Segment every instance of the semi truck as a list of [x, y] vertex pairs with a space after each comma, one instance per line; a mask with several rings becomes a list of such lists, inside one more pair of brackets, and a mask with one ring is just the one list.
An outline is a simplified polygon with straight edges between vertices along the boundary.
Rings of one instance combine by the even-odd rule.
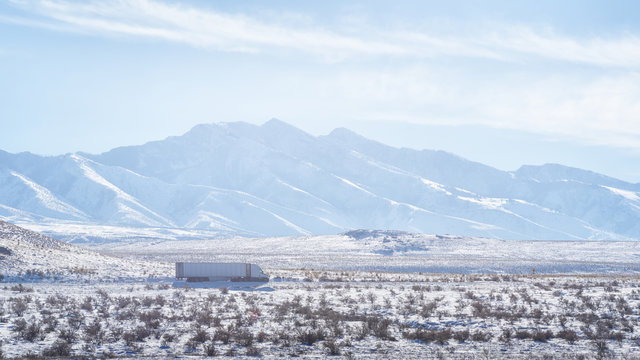
[[234, 263], [186, 262], [176, 262], [176, 278], [181, 279], [186, 278], [187, 282], [227, 281], [268, 282], [269, 278], [267, 274], [263, 272], [259, 265], [247, 263]]

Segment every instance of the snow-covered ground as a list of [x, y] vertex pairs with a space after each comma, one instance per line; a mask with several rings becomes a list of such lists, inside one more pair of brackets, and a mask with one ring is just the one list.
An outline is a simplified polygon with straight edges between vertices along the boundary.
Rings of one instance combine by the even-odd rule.
[[295, 357], [320, 358], [333, 354], [340, 358], [379, 358], [404, 359], [435, 358], [574, 359], [607, 356], [618, 358], [637, 358], [640, 353], [640, 278], [634, 277], [495, 275], [426, 275], [399, 273], [294, 270], [273, 270], [274, 279], [260, 288], [228, 291], [224, 288], [173, 288], [170, 281], [65, 283], [46, 281], [22, 285], [9, 283], [0, 288], [0, 334], [4, 356], [19, 357], [29, 354], [96, 357], [174, 357], [216, 355], [257, 355], [267, 358]]
[[612, 241], [513, 241], [479, 238], [415, 234], [393, 231], [362, 231], [349, 232], [342, 235], [263, 238], [259, 239], [243, 238], [179, 241], [118, 242], [87, 245], [92, 248], [122, 256], [167, 261], [210, 261], [231, 262], [240, 261], [257, 263], [269, 268], [301, 268], [390, 271], [436, 273], [492, 273], [529, 274], [535, 270], [539, 274], [553, 274], [582, 273], [601, 274], [605, 273], [640, 274], [640, 243]]
[[38, 281], [44, 279], [56, 279], [60, 281], [69, 281], [97, 279], [105, 280], [107, 279], [120, 280], [128, 278], [135, 279], [145, 277], [172, 276], [172, 264], [154, 261], [152, 262], [107, 255], [96, 251], [83, 248], [62, 242], [19, 227], [5, 222], [0, 221], [0, 274], [6, 281]]
[[[487, 239], [413, 234], [390, 231], [353, 231], [340, 236], [194, 241], [101, 244], [98, 251], [67, 244], [0, 221], [0, 354], [7, 358], [60, 357], [167, 357], [240, 356], [325, 358], [458, 359], [533, 359], [638, 358], [640, 354], [640, 282], [637, 247], [631, 242], [512, 242]], [[272, 281], [258, 284], [223, 282], [211, 284], [177, 282], [173, 277], [173, 260], [254, 261], [266, 268]], [[450, 271], [458, 274], [427, 274], [438, 271]], [[528, 268], [536, 265], [535, 276]]]

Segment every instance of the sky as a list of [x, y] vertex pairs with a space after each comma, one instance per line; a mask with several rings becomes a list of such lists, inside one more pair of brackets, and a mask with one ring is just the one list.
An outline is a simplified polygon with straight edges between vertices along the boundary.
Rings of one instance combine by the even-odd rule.
[[242, 121], [259, 124], [275, 117], [315, 135], [327, 134], [336, 127], [345, 127], [389, 145], [425, 149], [440, 149], [508, 171], [525, 164], [559, 163], [604, 173], [633, 183], [640, 180], [640, 2], [568, 0], [506, 1], [165, 1], [153, 0], [109, 1], [11, 0], [0, 2], [0, 150], [54, 155], [78, 151], [100, 153], [118, 146], [137, 144], [182, 134], [199, 123]]

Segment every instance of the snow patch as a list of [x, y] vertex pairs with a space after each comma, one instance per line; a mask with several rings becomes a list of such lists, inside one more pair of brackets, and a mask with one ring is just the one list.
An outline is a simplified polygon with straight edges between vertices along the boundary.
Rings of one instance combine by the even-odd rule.
[[421, 182], [428, 186], [437, 191], [443, 192], [447, 195], [452, 195], [452, 193], [447, 190], [444, 185], [438, 183], [424, 178], [420, 177]]
[[502, 208], [510, 199], [500, 198], [487, 198], [483, 197], [477, 198], [457, 196], [459, 199], [470, 202], [478, 204], [485, 208], [492, 209], [504, 209]]
[[638, 193], [636, 192], [621, 189], [605, 186], [600, 186], [607, 189], [613, 193], [617, 195], [619, 195], [629, 200], [633, 201], [640, 202], [640, 197]]

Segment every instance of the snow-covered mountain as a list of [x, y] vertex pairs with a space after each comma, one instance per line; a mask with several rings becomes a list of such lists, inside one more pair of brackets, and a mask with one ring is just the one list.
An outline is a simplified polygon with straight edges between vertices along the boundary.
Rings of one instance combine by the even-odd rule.
[[115, 237], [158, 237], [167, 238], [333, 234], [353, 229], [396, 229], [422, 233], [446, 233], [509, 239], [640, 239], [640, 184], [632, 184], [591, 172], [559, 165], [525, 166], [514, 172], [506, 172], [441, 151], [398, 149], [362, 137], [346, 129], [337, 129], [325, 136], [315, 137], [274, 118], [261, 126], [244, 123], [224, 123], [199, 125], [183, 135], [138, 146], [122, 147], [97, 155], [80, 153], [51, 157], [0, 152], [0, 217], [27, 227], [69, 239], [101, 237], [100, 232], [121, 233]]

